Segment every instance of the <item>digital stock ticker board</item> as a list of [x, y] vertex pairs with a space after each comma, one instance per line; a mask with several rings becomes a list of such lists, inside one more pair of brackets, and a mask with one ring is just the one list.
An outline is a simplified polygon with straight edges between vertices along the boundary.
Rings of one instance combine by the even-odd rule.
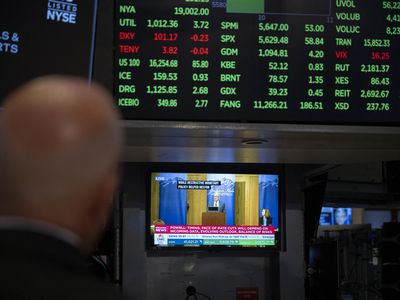
[[333, 124], [400, 124], [400, 1], [320, 0], [227, 0], [223, 1], [195, 0], [117, 0], [115, 7], [115, 79], [114, 83], [116, 100], [126, 119], [157, 120], [271, 122]]

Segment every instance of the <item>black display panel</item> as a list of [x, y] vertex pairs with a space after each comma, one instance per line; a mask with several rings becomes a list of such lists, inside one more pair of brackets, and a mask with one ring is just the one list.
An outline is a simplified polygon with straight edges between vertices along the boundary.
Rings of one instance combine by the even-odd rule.
[[285, 184], [284, 171], [282, 165], [263, 164], [163, 164], [151, 164], [141, 171], [146, 174], [146, 224], [145, 228], [146, 246], [148, 253], [163, 253], [167, 255], [190, 251], [237, 254], [242, 255], [262, 255], [285, 249]]
[[51, 74], [63, 74], [81, 76], [91, 78], [92, 74], [94, 31], [96, 20], [97, 0], [37, 0], [33, 1], [0, 1], [0, 102], [12, 90], [26, 81], [39, 76]]
[[400, 120], [399, 78], [400, 74], [399, 46], [400, 24], [400, 1], [318, 0], [232, 0], [218, 1], [196, 0], [116, 0], [115, 25], [115, 90], [116, 100], [126, 119], [265, 122], [339, 124], [398, 124]]

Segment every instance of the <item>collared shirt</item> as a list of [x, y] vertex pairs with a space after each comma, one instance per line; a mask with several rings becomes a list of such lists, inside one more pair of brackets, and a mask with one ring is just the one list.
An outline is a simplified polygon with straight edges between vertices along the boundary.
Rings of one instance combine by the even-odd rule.
[[53, 237], [63, 241], [77, 248], [80, 246], [81, 240], [78, 235], [69, 230], [43, 221], [37, 220], [18, 217], [0, 217], [0, 229], [15, 230], [24, 230], [39, 233]]

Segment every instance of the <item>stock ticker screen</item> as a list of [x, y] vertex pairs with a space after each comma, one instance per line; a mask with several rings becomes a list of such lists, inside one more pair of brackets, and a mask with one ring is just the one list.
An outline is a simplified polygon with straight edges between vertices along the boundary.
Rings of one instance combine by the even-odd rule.
[[115, 94], [117, 103], [126, 119], [218, 121], [319, 123], [326, 124], [399, 124], [400, 118], [400, 59], [400, 1], [320, 0], [283, 0], [279, 1], [263, 0], [116, 0], [115, 10]]
[[0, 108], [2, 99], [15, 88], [27, 81], [35, 77], [52, 74], [62, 74], [79, 76], [91, 78], [95, 19], [98, 0], [36, 0], [34, 1], [0, 1]]

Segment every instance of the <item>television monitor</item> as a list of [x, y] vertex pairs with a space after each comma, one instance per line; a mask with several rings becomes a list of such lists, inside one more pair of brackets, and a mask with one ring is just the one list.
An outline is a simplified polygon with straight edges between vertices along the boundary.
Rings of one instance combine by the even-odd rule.
[[150, 198], [147, 216], [148, 220], [148, 243], [150, 249], [186, 249], [199, 250], [236, 249], [248, 249], [277, 250], [281, 248], [283, 199], [281, 173], [238, 173], [226, 172], [222, 173], [206, 172], [177, 172], [151, 171]]
[[398, 51], [400, 31], [399, 2], [393, 1], [315, 0], [281, 0], [277, 1], [255, 0], [131, 0], [115, 0], [115, 65], [114, 81], [116, 101], [126, 119], [143, 120], [222, 121], [270, 123], [353, 124], [369, 125], [400, 124], [399, 78], [400, 70], [400, 58]]
[[352, 224], [352, 208], [340, 208], [326, 207], [322, 207], [320, 218], [320, 224], [321, 226], [342, 225], [347, 225]]
[[2, 105], [1, 101], [13, 90], [25, 82], [37, 77], [52, 74], [61, 74], [92, 78], [94, 52], [95, 30], [98, 0], [36, 0], [34, 1], [0, 1], [0, 92], [0, 109]]

